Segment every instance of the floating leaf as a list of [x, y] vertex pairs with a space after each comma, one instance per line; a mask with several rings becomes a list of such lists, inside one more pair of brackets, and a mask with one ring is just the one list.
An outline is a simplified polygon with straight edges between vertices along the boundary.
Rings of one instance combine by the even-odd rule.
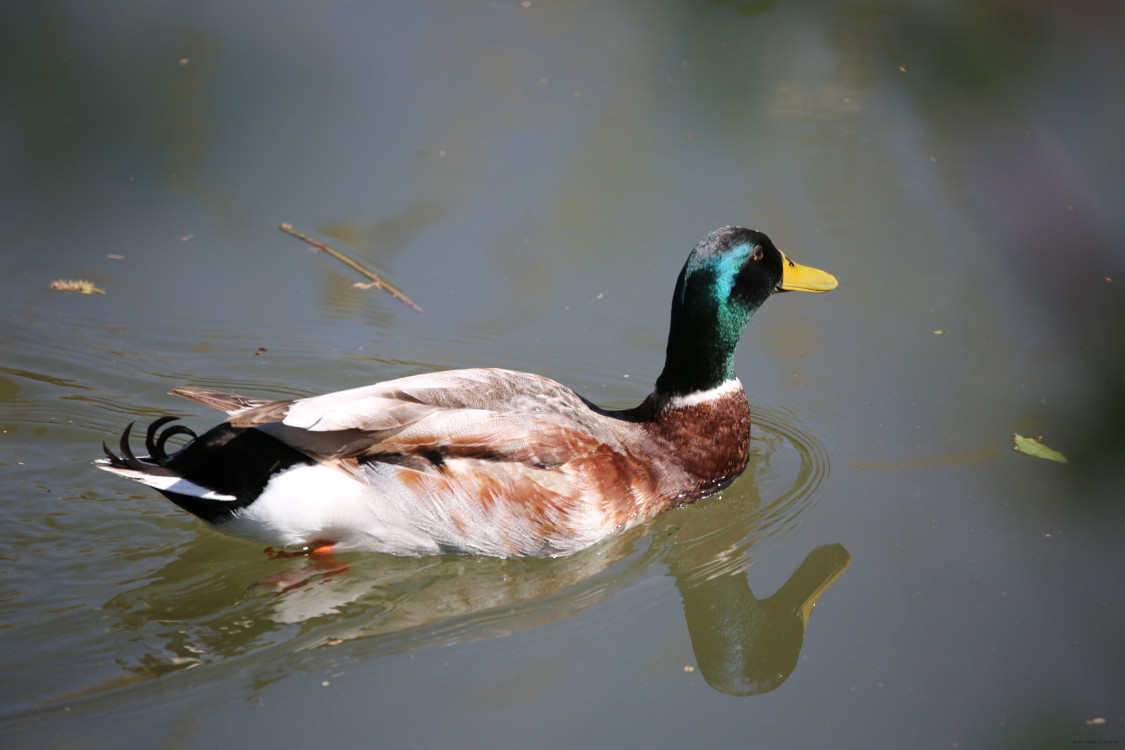
[[1022, 436], [1018, 434], [1014, 434], [1014, 450], [1029, 456], [1036, 457], [1059, 462], [1067, 463], [1067, 459], [1060, 453], [1043, 444], [1041, 437], [1034, 439]]
[[50, 289], [58, 291], [75, 291], [84, 294], [105, 294], [105, 291], [99, 288], [91, 282], [86, 280], [72, 280], [61, 279], [53, 281], [50, 285]]

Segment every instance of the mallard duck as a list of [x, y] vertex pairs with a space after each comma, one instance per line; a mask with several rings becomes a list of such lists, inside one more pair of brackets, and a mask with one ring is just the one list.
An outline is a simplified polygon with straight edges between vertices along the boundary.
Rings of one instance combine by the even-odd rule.
[[[603, 410], [563, 385], [539, 375], [500, 369], [465, 369], [422, 374], [304, 399], [264, 400], [193, 387], [175, 388], [171, 393], [227, 412], [228, 420], [200, 435], [168, 416], [151, 422], [144, 437], [148, 455], [137, 458], [130, 448], [131, 423], [120, 437], [120, 457], [107, 448], [97, 466], [148, 485], [218, 530], [273, 546], [322, 553], [363, 549], [401, 555], [464, 553], [498, 556], [555, 556], [573, 553], [657, 515], [723, 489], [744, 471], [749, 457], [751, 411], [731, 362], [743, 329], [760, 305], [775, 291], [825, 292], [838, 286], [833, 275], [792, 262], [761, 232], [727, 225], [710, 233], [696, 245], [679, 275], [674, 292], [665, 365], [653, 392], [637, 407], [620, 411]], [[191, 441], [169, 456], [167, 440], [182, 434]]]

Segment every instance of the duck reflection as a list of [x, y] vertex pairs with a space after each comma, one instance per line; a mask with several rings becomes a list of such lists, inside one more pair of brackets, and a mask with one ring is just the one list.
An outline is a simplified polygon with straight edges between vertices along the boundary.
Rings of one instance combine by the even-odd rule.
[[761, 694], [777, 688], [788, 678], [797, 664], [809, 618], [818, 598], [843, 572], [850, 562], [850, 556], [840, 544], [831, 544], [815, 548], [780, 589], [768, 598], [758, 599], [750, 588], [746, 573], [725, 574], [700, 582], [692, 582], [689, 575], [677, 575], [675, 564], [669, 564], [682, 598], [693, 649], [699, 668], [709, 685], [722, 692], [737, 696]]
[[[371, 657], [506, 635], [570, 617], [609, 598], [615, 591], [636, 581], [647, 570], [663, 564], [679, 592], [699, 671], [713, 688], [731, 695], [753, 695], [776, 689], [796, 666], [812, 607], [851, 561], [839, 543], [816, 547], [774, 595], [759, 599], [753, 592], [747, 570], [750, 547], [771, 530], [763, 528], [756, 489], [752, 487], [670, 514], [674, 522], [655, 521], [586, 551], [558, 559], [503, 559], [462, 556], [419, 558], [355, 555], [330, 565], [304, 558], [289, 560], [266, 559], [248, 545], [243, 556], [216, 563], [217, 544], [230, 554], [230, 541], [210, 534], [185, 545], [185, 552], [135, 590], [121, 593], [104, 606], [120, 615], [120, 628], [139, 632], [147, 652], [122, 662], [134, 682], [186, 667], [202, 667], [234, 657], [275, 649], [284, 653], [349, 644], [355, 657]], [[252, 587], [247, 597], [246, 580], [261, 580], [272, 589]], [[289, 566], [278, 575], [278, 564]]]
[[760, 524], [756, 491], [751, 496], [734, 499], [733, 505], [744, 505], [742, 520], [733, 524], [721, 503], [699, 505], [685, 514], [690, 523], [672, 537], [672, 552], [664, 561], [683, 601], [685, 617], [698, 666], [709, 685], [722, 692], [739, 697], [773, 691], [785, 681], [796, 667], [811, 613], [819, 597], [833, 584], [850, 564], [850, 555], [840, 543], [815, 547], [781, 587], [769, 597], [759, 600], [751, 589], [746, 563], [751, 546], [772, 530], [771, 524]]

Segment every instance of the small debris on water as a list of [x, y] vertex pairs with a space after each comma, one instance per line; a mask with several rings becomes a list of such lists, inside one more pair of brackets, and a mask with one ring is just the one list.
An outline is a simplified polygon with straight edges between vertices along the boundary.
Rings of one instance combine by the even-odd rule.
[[50, 289], [57, 291], [74, 291], [83, 294], [105, 294], [104, 290], [98, 287], [88, 280], [80, 279], [61, 279], [51, 282]]

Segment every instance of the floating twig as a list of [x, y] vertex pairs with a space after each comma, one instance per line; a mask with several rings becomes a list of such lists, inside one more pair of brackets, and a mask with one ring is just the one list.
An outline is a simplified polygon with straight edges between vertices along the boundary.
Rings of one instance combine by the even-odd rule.
[[403, 293], [398, 288], [364, 265], [340, 251], [296, 229], [288, 223], [282, 223], [279, 228], [286, 233], [298, 238], [313, 246], [314, 250], [326, 252], [341, 262], [372, 280], [371, 283], [356, 283], [356, 287], [367, 289], [373, 287], [387, 291], [394, 297], [419, 313], [424, 313], [423, 309], [415, 303]]

